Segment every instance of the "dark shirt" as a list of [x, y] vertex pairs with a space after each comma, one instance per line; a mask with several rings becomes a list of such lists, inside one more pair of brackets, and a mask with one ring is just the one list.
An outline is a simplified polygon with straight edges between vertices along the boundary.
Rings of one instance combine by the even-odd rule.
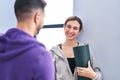
[[69, 64], [72, 74], [74, 74], [75, 64], [75, 58], [67, 58], [67, 59], [69, 63]]

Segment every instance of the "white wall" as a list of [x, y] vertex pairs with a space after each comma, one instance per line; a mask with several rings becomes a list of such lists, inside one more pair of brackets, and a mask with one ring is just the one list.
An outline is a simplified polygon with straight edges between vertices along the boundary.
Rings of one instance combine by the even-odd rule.
[[[73, 15], [73, 0], [51, 0], [53, 1], [49, 0], [45, 0], [47, 3], [47, 5], [45, 9], [45, 17], [44, 21], [45, 19], [44, 23], [45, 25], [54, 24], [63, 24], [65, 19], [69, 16]], [[69, 1], [69, 5], [68, 3]]]
[[76, 15], [80, 17], [83, 21], [83, 28], [84, 28], [82, 33], [81, 34], [78, 39], [79, 41], [86, 42], [90, 44], [90, 46], [95, 53], [95, 54], [97, 58], [98, 63], [100, 66], [102, 70], [103, 74], [104, 80], [120, 80], [119, 74], [120, 74], [120, 54], [120, 30], [120, 0], [74, 0], [74, 15]]
[[[64, 29], [62, 28], [45, 28], [41, 29], [42, 30], [38, 33], [40, 34], [36, 36], [38, 37], [36, 37], [38, 41], [42, 42], [43, 43], [44, 43], [47, 49], [48, 50], [49, 50], [54, 46], [58, 44], [63, 43], [65, 40]], [[61, 27], [62, 27], [62, 26], [61, 25]]]

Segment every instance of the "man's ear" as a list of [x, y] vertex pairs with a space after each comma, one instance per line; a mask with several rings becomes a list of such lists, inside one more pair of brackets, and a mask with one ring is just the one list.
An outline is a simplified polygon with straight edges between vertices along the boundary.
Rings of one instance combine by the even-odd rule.
[[39, 23], [40, 18], [40, 14], [37, 12], [34, 17], [34, 21], [36, 24]]

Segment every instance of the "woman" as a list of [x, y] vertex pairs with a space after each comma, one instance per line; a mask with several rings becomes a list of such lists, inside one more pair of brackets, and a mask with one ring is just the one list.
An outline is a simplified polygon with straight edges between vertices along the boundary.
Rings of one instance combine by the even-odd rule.
[[64, 30], [66, 38], [65, 42], [57, 45], [51, 48], [50, 51], [52, 54], [55, 61], [56, 73], [56, 80], [77, 80], [77, 75], [86, 77], [91, 79], [92, 80], [102, 80], [102, 78], [101, 74], [100, 69], [97, 65], [96, 60], [94, 54], [93, 55], [90, 50], [90, 54], [90, 61], [88, 61], [88, 68], [78, 67], [75, 66], [75, 62], [74, 58], [73, 47], [78, 46], [83, 44], [84, 43], [77, 42], [76, 38], [80, 33], [82, 29], [82, 22], [79, 17], [75, 16], [70, 16], [72, 17], [67, 18], [64, 24]]

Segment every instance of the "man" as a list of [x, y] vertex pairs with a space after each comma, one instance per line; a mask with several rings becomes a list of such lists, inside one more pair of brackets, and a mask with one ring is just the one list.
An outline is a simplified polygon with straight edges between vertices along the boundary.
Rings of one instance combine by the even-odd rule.
[[0, 80], [54, 80], [54, 66], [51, 54], [47, 51], [46, 52], [45, 46], [41, 43], [37, 42], [34, 37], [35, 35], [39, 33], [39, 30], [43, 27], [44, 11], [45, 5], [46, 7], [46, 2], [43, 0], [16, 0], [14, 5], [15, 13], [17, 20], [17, 27], [15, 28], [9, 29], [5, 34], [0, 36]]

